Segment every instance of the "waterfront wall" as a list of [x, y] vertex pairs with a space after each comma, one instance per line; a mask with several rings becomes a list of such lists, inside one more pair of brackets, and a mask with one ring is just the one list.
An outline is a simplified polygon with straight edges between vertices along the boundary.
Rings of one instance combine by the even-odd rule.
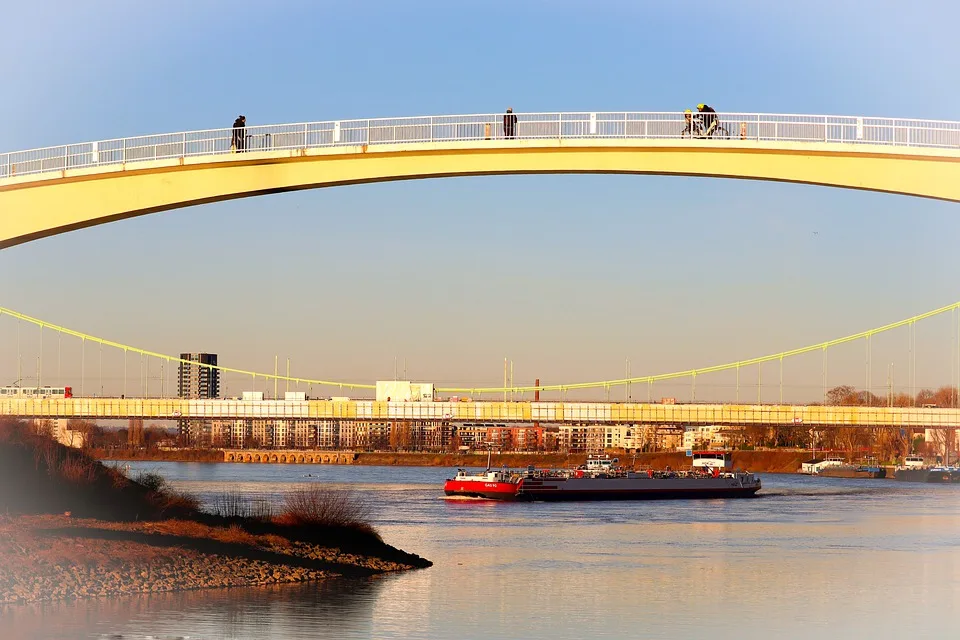
[[315, 451], [293, 450], [223, 450], [223, 461], [238, 463], [275, 463], [298, 464], [353, 464], [357, 459], [357, 453], [350, 451]]

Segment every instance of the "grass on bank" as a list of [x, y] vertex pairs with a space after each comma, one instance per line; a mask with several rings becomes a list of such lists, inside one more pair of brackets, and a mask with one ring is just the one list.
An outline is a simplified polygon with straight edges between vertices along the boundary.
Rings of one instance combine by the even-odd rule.
[[216, 499], [209, 511], [202, 510], [195, 496], [171, 488], [161, 475], [145, 473], [129, 478], [117, 469], [101, 463], [79, 450], [63, 446], [46, 436], [39, 435], [26, 422], [0, 417], [0, 512], [11, 515], [56, 514], [70, 512], [72, 516], [115, 521], [168, 521], [191, 522], [230, 529], [240, 538], [245, 533], [255, 535], [277, 535], [288, 539], [378, 555], [382, 558], [408, 562], [415, 557], [385, 544], [371, 523], [369, 504], [358, 494], [349, 490], [314, 485], [293, 490], [278, 509], [263, 499], [249, 501], [237, 492], [224, 493]]
[[78, 516], [112, 520], [147, 520], [188, 517], [198, 511], [199, 503], [193, 496], [170, 489], [161, 478], [143, 483], [130, 479], [118, 470], [104, 465], [79, 450], [61, 445], [47, 436], [38, 434], [25, 422], [7, 418], [0, 420], [0, 511], [10, 514], [44, 514], [69, 512]]

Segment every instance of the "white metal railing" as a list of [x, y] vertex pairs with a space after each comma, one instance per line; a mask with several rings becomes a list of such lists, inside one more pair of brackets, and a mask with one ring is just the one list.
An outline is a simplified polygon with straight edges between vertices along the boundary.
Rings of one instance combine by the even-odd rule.
[[[106, 165], [124, 165], [144, 161], [256, 151], [305, 149], [341, 146], [517, 139], [581, 139], [585, 138], [640, 139], [682, 138], [686, 125], [682, 112], [576, 112], [572, 113], [518, 113], [512, 136], [503, 114], [450, 115], [319, 122], [244, 127], [237, 134], [230, 128], [141, 136], [0, 153], [0, 179], [24, 175]], [[913, 147], [960, 148], [960, 122], [844, 116], [738, 113], [717, 113], [721, 127], [711, 136], [747, 141], [775, 141], [893, 145]], [[695, 125], [692, 138], [703, 137]]]

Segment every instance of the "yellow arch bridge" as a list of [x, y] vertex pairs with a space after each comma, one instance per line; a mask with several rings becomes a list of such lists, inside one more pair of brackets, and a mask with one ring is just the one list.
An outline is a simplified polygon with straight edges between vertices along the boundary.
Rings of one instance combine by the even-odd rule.
[[696, 124], [688, 128], [681, 113], [518, 113], [515, 128], [504, 128], [503, 114], [456, 115], [305, 123], [173, 133], [75, 144], [0, 154], [0, 249], [72, 230], [155, 212], [235, 198], [328, 186], [435, 177], [504, 174], [567, 173], [619, 173], [680, 175], [759, 179], [835, 186], [960, 201], [960, 122], [840, 116], [719, 113], [720, 128], [707, 138]]

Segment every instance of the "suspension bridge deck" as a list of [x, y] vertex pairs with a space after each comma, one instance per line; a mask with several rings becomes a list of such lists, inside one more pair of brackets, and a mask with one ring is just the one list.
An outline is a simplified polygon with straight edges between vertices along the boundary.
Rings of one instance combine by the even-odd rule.
[[836, 427], [960, 428], [960, 409], [944, 408], [719, 404], [681, 404], [667, 405], [650, 403], [486, 401], [464, 402], [382, 402], [370, 400], [331, 401], [327, 400], [288, 401], [196, 400], [160, 398], [137, 399], [103, 398], [64, 398], [60, 399], [7, 399], [0, 401], [0, 414], [28, 418], [66, 418], [175, 420], [186, 419], [258, 419], [396, 421], [447, 421], [456, 422], [624, 424], [734, 425]]

